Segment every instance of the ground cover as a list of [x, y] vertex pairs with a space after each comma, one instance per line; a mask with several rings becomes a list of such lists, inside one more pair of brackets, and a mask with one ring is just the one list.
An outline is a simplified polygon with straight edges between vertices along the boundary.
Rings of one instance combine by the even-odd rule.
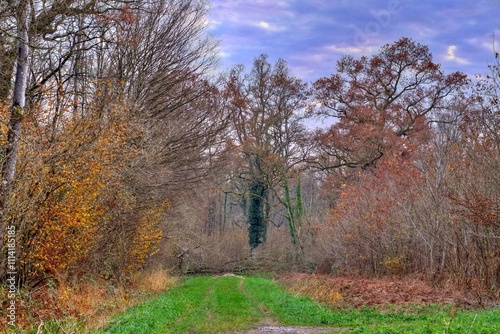
[[412, 308], [392, 308], [365, 307], [330, 308], [308, 297], [287, 291], [277, 281], [262, 278], [228, 275], [226, 276], [214, 276], [194, 277], [187, 279], [185, 283], [114, 318], [108, 327], [98, 333], [208, 333], [257, 333], [261, 332], [284, 333], [333, 333], [337, 332], [358, 333], [476, 333], [487, 334], [500, 332], [500, 308], [475, 309], [467, 310], [454, 305], [439, 306], [434, 304], [428, 305], [414, 304]]

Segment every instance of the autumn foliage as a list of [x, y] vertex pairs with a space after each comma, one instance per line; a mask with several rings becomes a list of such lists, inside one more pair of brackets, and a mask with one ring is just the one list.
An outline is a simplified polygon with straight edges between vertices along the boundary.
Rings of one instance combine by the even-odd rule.
[[[113, 225], [118, 225], [128, 217], [124, 214], [128, 210], [134, 210], [136, 200], [126, 193], [128, 186], [123, 181], [121, 173], [134, 156], [127, 143], [130, 129], [126, 123], [132, 121], [124, 113], [123, 107], [117, 106], [114, 110], [109, 110], [105, 120], [97, 119], [93, 113], [84, 116], [65, 120], [57, 130], [46, 137], [47, 129], [43, 124], [26, 123], [27, 135], [32, 131], [33, 137], [26, 136], [27, 141], [38, 148], [34, 150], [29, 146], [23, 148], [23, 155], [20, 163], [23, 168], [33, 171], [31, 177], [22, 180], [17, 191], [24, 196], [23, 200], [37, 210], [28, 212], [31, 216], [30, 222], [24, 222], [20, 229], [23, 251], [22, 264], [29, 278], [46, 274], [59, 275], [74, 274], [83, 274], [91, 272], [102, 273], [106, 268], [98, 268], [104, 254], [99, 254], [101, 243], [117, 246], [118, 242], [127, 249], [127, 256], [120, 260], [118, 269], [135, 271], [143, 265], [148, 256], [152, 254], [161, 235], [161, 231], [157, 226], [160, 215], [166, 210], [167, 206], [162, 204], [154, 207], [145, 207], [138, 211], [137, 222], [127, 222], [128, 233], [115, 239], [108, 234], [114, 230]], [[120, 213], [116, 214], [116, 207], [121, 207]]]
[[[42, 280], [48, 276], [69, 281], [86, 277], [122, 280], [145, 268], [164, 235], [167, 216], [180, 181], [203, 179], [210, 167], [204, 160], [220, 150], [213, 146], [226, 123], [220, 122], [217, 89], [205, 79], [204, 73], [213, 63], [212, 49], [215, 45], [205, 34], [203, 25], [192, 24], [204, 19], [206, 8], [202, 1], [170, 1], [166, 0], [137, 6], [96, 2], [88, 5], [71, 2], [64, 6], [33, 6], [28, 31], [31, 44], [26, 46], [38, 45], [29, 54], [30, 70], [26, 87], [21, 87], [28, 103], [20, 110], [15, 110], [2, 101], [2, 129], [1, 133], [3, 176], [1, 202], [2, 232], [6, 226], [16, 226], [18, 286]], [[9, 118], [18, 120], [21, 135], [16, 135], [8, 124]], [[67, 32], [62, 36], [41, 26], [53, 24]], [[5, 12], [1, 14], [24, 13], [26, 8]], [[7, 168], [6, 161], [13, 161], [15, 169]], [[214, 135], [213, 142], [199, 139]], [[152, 34], [141, 36], [146, 26]], [[15, 23], [21, 17], [13, 16], [9, 20]], [[5, 275], [4, 257], [0, 275]], [[15, 175], [13, 182], [6, 175]]]
[[[396, 43], [382, 47], [380, 54], [359, 60], [347, 56], [338, 63], [339, 73], [328, 79], [321, 79], [314, 85], [321, 103], [320, 113], [327, 113], [339, 119], [329, 130], [317, 132], [319, 147], [316, 163], [324, 170], [337, 169], [329, 177], [332, 191], [338, 194], [327, 223], [320, 227], [323, 232], [319, 239], [334, 264], [330, 272], [351, 272], [364, 275], [401, 275], [413, 273], [423, 274], [433, 282], [452, 281], [459, 286], [487, 291], [497, 295], [500, 276], [498, 245], [498, 158], [498, 124], [495, 98], [484, 99], [481, 95], [466, 95], [464, 89], [469, 86], [464, 74], [457, 73], [445, 76], [433, 62], [427, 49], [407, 39], [402, 39]], [[477, 94], [486, 89], [491, 94], [497, 94], [498, 88], [481, 80]], [[350, 170], [338, 171], [342, 166], [356, 168]]]
[[408, 277], [395, 279], [390, 277], [375, 279], [369, 279], [357, 277], [337, 277], [291, 273], [278, 277], [278, 282], [294, 293], [310, 297], [330, 307], [337, 308], [362, 308], [367, 306], [380, 308], [389, 307], [411, 308], [416, 305], [446, 304], [454, 306], [470, 305], [474, 302], [464, 293], [452, 288], [438, 288], [417, 278]]
[[[256, 270], [294, 270], [363, 277], [419, 277], [438, 285], [476, 291], [481, 296], [499, 297], [500, 275], [500, 139], [499, 134], [500, 66], [491, 66], [489, 75], [474, 83], [463, 73], [444, 74], [426, 47], [406, 37], [384, 46], [375, 55], [359, 57], [345, 56], [337, 64], [336, 74], [318, 80], [311, 86], [292, 76], [284, 59], [271, 64], [265, 54], [256, 58], [248, 74], [242, 65], [213, 78], [215, 45], [204, 31], [206, 10], [204, 1], [159, 1], [143, 3], [89, 8], [62, 13], [33, 12], [32, 44], [41, 46], [30, 51], [31, 70], [23, 113], [9, 105], [6, 92], [0, 92], [0, 141], [4, 168], [0, 209], [2, 232], [8, 225], [16, 226], [18, 285], [33, 289], [49, 278], [58, 283], [63, 304], [73, 302], [67, 294], [83, 277], [111, 282], [126, 282], [144, 269], [159, 267], [182, 273]], [[345, 281], [314, 280], [315, 292], [303, 291], [297, 282], [309, 276], [281, 280], [303, 294], [325, 292], [320, 298], [333, 305], [349, 298], [357, 307], [356, 290]], [[39, 29], [39, 20], [53, 17], [67, 29], [67, 37]], [[314, 130], [304, 125], [317, 117], [329, 119], [330, 127]], [[8, 120], [14, 118], [23, 127], [15, 142]], [[380, 281], [380, 286], [407, 296], [400, 285]], [[7, 178], [7, 160], [16, 163]], [[74, 21], [76, 11], [86, 19]], [[48, 296], [46, 291], [38, 292], [40, 300]], [[412, 279], [406, 283], [424, 289]]]

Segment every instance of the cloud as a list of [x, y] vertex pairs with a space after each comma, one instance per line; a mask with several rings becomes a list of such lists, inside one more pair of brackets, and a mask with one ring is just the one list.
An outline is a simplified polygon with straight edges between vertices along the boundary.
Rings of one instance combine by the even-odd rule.
[[433, 27], [430, 26], [420, 22], [410, 22], [405, 24], [406, 32], [409, 35], [413, 36], [415, 39], [420, 40], [432, 40], [439, 34], [441, 30], [437, 28]]
[[265, 21], [261, 21], [257, 23], [257, 26], [265, 30], [265, 31], [274, 32], [283, 31], [287, 29], [286, 27], [282, 26], [275, 25]]
[[261, 21], [257, 24], [261, 27], [265, 29], [269, 29], [270, 28], [270, 24], [264, 21]]
[[456, 62], [460, 64], [469, 64], [470, 62], [465, 59], [461, 58], [456, 55], [457, 47], [454, 45], [450, 45], [447, 50], [447, 54], [445, 57], [446, 60]]
[[[438, 2], [420, 2], [413, 0], [360, 0], [356, 1], [342, 0], [331, 1], [319, 0], [302, 1], [282, 0], [271, 1], [267, 0], [211, 0], [211, 33], [220, 39], [221, 61], [222, 65], [239, 64], [251, 65], [254, 57], [262, 53], [268, 54], [271, 59], [283, 58], [288, 61], [295, 74], [307, 80], [312, 80], [329, 74], [335, 71], [335, 64], [343, 55], [351, 55], [357, 58], [363, 55], [369, 56], [386, 44], [390, 44], [404, 36], [412, 38], [417, 42], [428, 46], [438, 62], [442, 64], [444, 71], [462, 71], [466, 73], [482, 73], [487, 65], [492, 59], [492, 34], [498, 27], [498, 11], [500, 4], [499, 0], [479, 0], [472, 2], [445, 0]], [[397, 11], [390, 11], [394, 4], [398, 4]]]
[[366, 55], [371, 53], [377, 48], [374, 46], [366, 46], [362, 47], [353, 45], [328, 45], [323, 48], [328, 52], [332, 52], [337, 54], [346, 55]]
[[467, 39], [466, 41], [471, 47], [475, 48], [479, 48], [483, 51], [485, 51], [491, 54], [493, 54], [494, 48], [498, 50], [498, 47], [499, 41], [491, 35], [484, 35], [486, 36], [475, 37]]
[[289, 17], [288, 5], [287, 1], [279, 1], [271, 2], [264, 0], [258, 0], [251, 2], [240, 0], [227, 1], [217, 0], [212, 1], [212, 7], [210, 14], [213, 20], [220, 21], [230, 25], [237, 26], [254, 25], [255, 22], [262, 22], [267, 23]]

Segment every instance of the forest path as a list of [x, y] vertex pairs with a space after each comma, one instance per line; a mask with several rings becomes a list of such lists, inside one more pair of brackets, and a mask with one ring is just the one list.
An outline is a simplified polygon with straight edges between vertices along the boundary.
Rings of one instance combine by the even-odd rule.
[[332, 320], [325, 316], [329, 311], [309, 299], [293, 296], [281, 288], [276, 282], [262, 278], [245, 277], [229, 274], [229, 275], [197, 277], [188, 278], [185, 283], [116, 317], [106, 329], [99, 333], [132, 333], [136, 334], [171, 333], [205, 334], [226, 333], [249, 334], [265, 333], [282, 334], [300, 334], [339, 333], [342, 329], [335, 327], [328, 327], [335, 325]]
[[[227, 275], [190, 277], [182, 284], [115, 317], [106, 329], [98, 333], [135, 334], [217, 334], [221, 333], [250, 334], [270, 333], [275, 334], [321, 334], [345, 332], [367, 333], [422, 333], [422, 329], [430, 333], [468, 333], [473, 334], [500, 333], [500, 308], [469, 310], [461, 310], [448, 305], [412, 305], [407, 309], [380, 310], [376, 308], [328, 308], [309, 298], [288, 292], [277, 281], [256, 277], [246, 277], [229, 274]], [[324, 284], [316, 287], [324, 293]], [[303, 278], [303, 284], [309, 283]]]
[[328, 327], [294, 326], [284, 326], [274, 319], [269, 317], [273, 316], [263, 303], [254, 298], [251, 294], [246, 291], [245, 286], [245, 277], [228, 274], [227, 276], [234, 276], [240, 279], [239, 288], [244, 295], [251, 300], [254, 305], [258, 307], [260, 312], [266, 316], [266, 317], [259, 321], [259, 325], [248, 331], [243, 332], [243, 334], [257, 334], [262, 333], [285, 334], [311, 334], [334, 333], [341, 332], [346, 329], [343, 329]]

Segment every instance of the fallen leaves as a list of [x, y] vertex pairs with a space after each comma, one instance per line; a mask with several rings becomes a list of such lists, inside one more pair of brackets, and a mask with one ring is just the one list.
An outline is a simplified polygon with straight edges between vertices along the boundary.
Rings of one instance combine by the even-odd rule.
[[366, 306], [373, 306], [386, 307], [390, 305], [403, 306], [414, 304], [428, 305], [435, 304], [470, 305], [475, 303], [464, 292], [448, 287], [435, 287], [423, 280], [411, 277], [381, 278], [372, 279], [348, 277], [338, 277], [323, 275], [315, 275], [294, 273], [281, 276], [277, 280], [289, 290], [296, 294], [309, 296], [329, 306], [338, 308], [347, 307], [360, 308]]

